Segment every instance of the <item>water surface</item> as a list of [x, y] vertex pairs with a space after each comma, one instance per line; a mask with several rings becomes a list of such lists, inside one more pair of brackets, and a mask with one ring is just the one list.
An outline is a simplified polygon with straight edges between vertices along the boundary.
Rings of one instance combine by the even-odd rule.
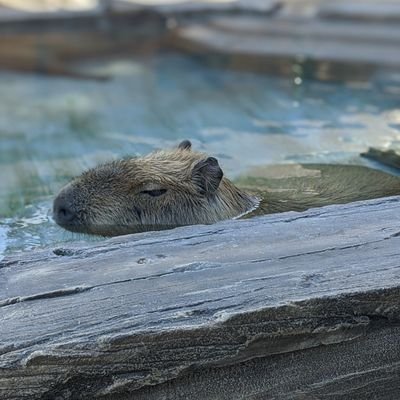
[[182, 139], [192, 139], [194, 148], [209, 153], [218, 158], [227, 176], [234, 178], [251, 167], [268, 164], [300, 162], [347, 163], [369, 163], [358, 156], [370, 146], [396, 145], [400, 138], [400, 74], [376, 75], [367, 83], [331, 83], [274, 77], [211, 68], [190, 58], [174, 54], [161, 54], [157, 56], [111, 60], [82, 65], [83, 69], [109, 75], [113, 78], [105, 82], [4, 72], [0, 72], [0, 162], [1, 168], [0, 191], [0, 256], [12, 252], [77, 240], [102, 240], [66, 232], [53, 223], [50, 216], [52, 198], [60, 187], [82, 171], [101, 162], [127, 155], [140, 155], [156, 149], [174, 146]]

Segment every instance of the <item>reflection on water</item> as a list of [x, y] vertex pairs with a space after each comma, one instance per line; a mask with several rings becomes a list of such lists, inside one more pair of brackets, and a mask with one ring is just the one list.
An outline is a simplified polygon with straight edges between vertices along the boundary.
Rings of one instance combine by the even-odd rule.
[[73, 176], [100, 162], [127, 155], [143, 154], [155, 149], [173, 146], [186, 137], [191, 139], [195, 148], [206, 151], [218, 157], [227, 175], [234, 178], [252, 166], [286, 162], [367, 163], [357, 155], [369, 146], [384, 146], [400, 140], [400, 75], [377, 77], [373, 83], [356, 83], [338, 84], [293, 80], [208, 68], [193, 60], [172, 54], [165, 54], [154, 58], [110, 61], [96, 64], [83, 64], [82, 69], [111, 74], [114, 79], [104, 82], [52, 78], [1, 72], [0, 77], [0, 162], [2, 174], [0, 185], [0, 254], [12, 251], [77, 239], [73, 234], [65, 232], [55, 226], [49, 215], [52, 195]]

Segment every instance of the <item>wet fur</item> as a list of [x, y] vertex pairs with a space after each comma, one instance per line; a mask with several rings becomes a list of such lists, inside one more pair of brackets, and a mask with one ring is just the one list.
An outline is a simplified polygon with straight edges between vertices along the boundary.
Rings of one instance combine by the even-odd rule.
[[[192, 151], [190, 141], [184, 141], [175, 149], [167, 151], [157, 151], [143, 157], [115, 161], [101, 165], [84, 173], [61, 190], [54, 203], [56, 221], [65, 228], [72, 231], [110, 236], [151, 230], [165, 229], [183, 225], [204, 224], [211, 224], [221, 220], [238, 217], [256, 208], [261, 200], [257, 213], [270, 213], [286, 211], [300, 211], [313, 207], [398, 194], [400, 193], [400, 178], [361, 166], [305, 165], [301, 167], [317, 173], [312, 176], [300, 177], [239, 179], [237, 183], [240, 188], [224, 177], [217, 160], [202, 153]], [[57, 209], [62, 204], [74, 213], [74, 220], [68, 224], [57, 220]]]
[[[216, 160], [201, 153], [191, 151], [189, 147], [181, 147], [168, 151], [158, 151], [143, 157], [117, 161], [101, 165], [82, 174], [63, 189], [57, 197], [76, 213], [78, 219], [72, 224], [63, 227], [73, 231], [111, 236], [155, 229], [165, 229], [177, 226], [197, 224], [211, 224], [223, 219], [232, 218], [254, 207], [258, 200], [254, 196], [247, 194], [234, 186], [223, 174]], [[165, 194], [155, 197], [148, 194], [160, 190], [166, 190]]]

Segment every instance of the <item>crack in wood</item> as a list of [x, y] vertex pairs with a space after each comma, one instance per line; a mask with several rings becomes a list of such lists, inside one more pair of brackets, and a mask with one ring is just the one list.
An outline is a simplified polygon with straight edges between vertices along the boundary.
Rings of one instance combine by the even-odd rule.
[[[0, 306], [0, 397], [8, 400], [68, 398], [78, 400], [90, 398], [108, 400], [192, 399], [219, 398], [222, 389], [227, 400], [248, 396], [250, 386], [258, 397], [304, 394], [320, 396], [334, 392], [334, 400], [345, 400], [345, 394], [373, 397], [378, 393], [365, 379], [371, 380], [372, 371], [393, 371], [385, 383], [391, 387], [382, 398], [389, 400], [397, 387], [394, 375], [398, 373], [400, 321], [399, 227], [396, 216], [400, 211], [400, 201], [396, 198], [311, 210], [297, 215], [294, 224], [286, 223], [294, 214], [274, 215], [239, 221], [226, 221], [213, 226], [199, 226], [114, 238], [98, 244], [69, 246], [58, 255], [47, 249], [24, 255], [12, 255], [0, 265]], [[379, 390], [383, 390], [379, 383], [383, 376], [379, 375], [376, 380]], [[344, 378], [360, 372], [357, 378]]]

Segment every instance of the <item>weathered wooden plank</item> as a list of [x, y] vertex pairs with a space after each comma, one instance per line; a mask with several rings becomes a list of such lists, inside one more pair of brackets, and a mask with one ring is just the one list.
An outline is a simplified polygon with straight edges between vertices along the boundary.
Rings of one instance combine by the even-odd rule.
[[292, 18], [284, 17], [267, 19], [259, 16], [237, 16], [228, 18], [224, 17], [211, 19], [206, 23], [197, 23], [177, 28], [170, 40], [172, 45], [189, 52], [203, 54], [212, 53], [242, 57], [258, 57], [259, 62], [267, 61], [271, 58], [289, 57], [293, 59], [309, 58], [318, 61], [374, 65], [396, 67], [400, 65], [399, 49], [398, 42], [399, 30], [396, 24], [388, 25], [357, 22], [320, 20], [311, 18]]
[[329, 19], [338, 20], [342, 20], [346, 19], [355, 21], [386, 22], [396, 22], [400, 21], [400, 7], [398, 2], [388, 1], [380, 1], [379, 3], [369, 0], [365, 1], [349, 2], [342, 1], [330, 2], [323, 2], [318, 8], [318, 16]]
[[119, 399], [186, 398], [196, 399], [271, 398], [308, 398], [329, 395], [334, 399], [361, 398], [380, 395], [380, 399], [395, 399], [399, 389], [400, 349], [398, 340], [400, 316], [399, 212], [400, 197], [389, 198], [311, 210], [304, 213], [288, 213], [245, 220], [227, 221], [210, 226], [197, 226], [114, 238], [90, 246], [77, 244], [67, 248], [54, 248], [10, 257], [0, 262], [0, 399], [106, 398]]
[[283, 2], [280, 0], [232, 0], [228, 1], [224, 0], [220, 1], [216, 0], [203, 0], [195, 1], [191, 0], [185, 1], [156, 2], [140, 1], [134, 1], [129, 3], [128, 5], [122, 1], [114, 0], [111, 5], [111, 8], [115, 10], [125, 9], [133, 6], [148, 9], [156, 10], [163, 13], [170, 14], [179, 14], [214, 15], [220, 13], [250, 13], [263, 14], [264, 16], [272, 14], [277, 11], [283, 6]]

